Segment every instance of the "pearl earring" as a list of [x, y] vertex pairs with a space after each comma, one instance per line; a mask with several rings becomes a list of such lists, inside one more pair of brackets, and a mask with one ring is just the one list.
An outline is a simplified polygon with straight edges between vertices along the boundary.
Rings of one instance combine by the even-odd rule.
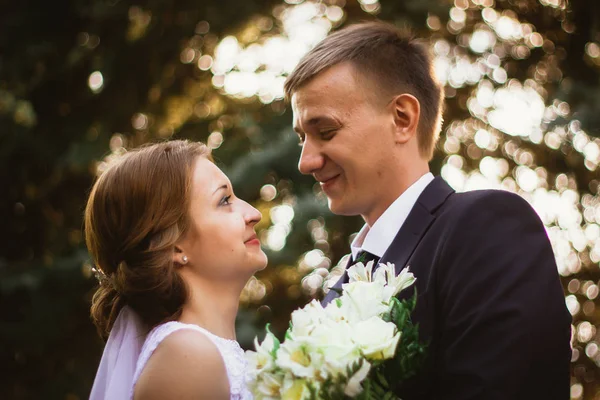
[[184, 255], [182, 258], [182, 260], [183, 264], [187, 264], [188, 260], [188, 257]]

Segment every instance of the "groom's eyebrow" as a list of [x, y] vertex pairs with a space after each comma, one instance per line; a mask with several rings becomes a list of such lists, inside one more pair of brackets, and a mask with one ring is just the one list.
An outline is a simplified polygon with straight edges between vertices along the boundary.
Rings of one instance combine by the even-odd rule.
[[[321, 123], [328, 122], [332, 122], [337, 123], [337, 120], [333, 118], [325, 116], [316, 116], [311, 118], [303, 124], [310, 128], [311, 127], [318, 125]], [[303, 132], [299, 127], [298, 125], [294, 125], [293, 128], [296, 133], [300, 134], [304, 133]]]

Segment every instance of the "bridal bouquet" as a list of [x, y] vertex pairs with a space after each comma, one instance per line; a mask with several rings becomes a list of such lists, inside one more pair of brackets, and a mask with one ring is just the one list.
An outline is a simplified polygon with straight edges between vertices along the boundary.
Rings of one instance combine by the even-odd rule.
[[373, 261], [364, 265], [359, 262], [348, 269], [349, 283], [343, 285], [341, 296], [323, 308], [316, 299], [303, 308], [292, 313], [290, 326], [282, 343], [268, 330], [262, 344], [255, 340], [255, 350], [246, 352], [251, 372], [250, 388], [256, 400], [279, 399], [289, 400], [316, 399], [398, 399], [393, 393], [393, 386], [415, 373], [423, 359], [425, 347], [419, 343], [417, 327], [410, 321], [410, 314], [415, 307], [416, 295], [407, 301], [400, 301], [395, 297], [400, 291], [412, 285], [416, 280], [407, 267], [396, 277], [394, 263], [381, 264], [373, 274]]

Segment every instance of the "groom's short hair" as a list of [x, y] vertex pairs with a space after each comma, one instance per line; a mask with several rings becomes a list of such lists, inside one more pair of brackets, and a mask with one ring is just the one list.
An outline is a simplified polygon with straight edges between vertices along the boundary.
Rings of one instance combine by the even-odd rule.
[[403, 93], [408, 93], [416, 97], [420, 103], [421, 111], [417, 134], [420, 153], [430, 160], [441, 129], [443, 90], [436, 78], [427, 46], [414, 38], [409, 32], [401, 30], [390, 24], [378, 21], [351, 25], [328, 36], [302, 58], [294, 70], [288, 77], [284, 86], [286, 100], [290, 101], [293, 93], [325, 69], [344, 62], [350, 62], [360, 74], [368, 78], [375, 98], [387, 98]]

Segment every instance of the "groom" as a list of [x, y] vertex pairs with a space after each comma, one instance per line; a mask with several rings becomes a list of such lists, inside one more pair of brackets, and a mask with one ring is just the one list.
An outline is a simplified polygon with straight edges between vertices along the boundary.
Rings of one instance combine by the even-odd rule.
[[[427, 363], [418, 376], [400, 386], [397, 394], [403, 399], [482, 399], [569, 399], [570, 321], [551, 247], [542, 223], [530, 206], [517, 195], [502, 191], [477, 191], [456, 194], [440, 177], [434, 178], [428, 167], [441, 128], [442, 90], [433, 77], [431, 61], [424, 47], [387, 24], [376, 22], [353, 25], [330, 35], [305, 56], [286, 81], [285, 92], [292, 105], [295, 129], [303, 147], [298, 169], [319, 181], [332, 212], [341, 215], [361, 215], [366, 223], [351, 245], [353, 260], [363, 251], [368, 257], [395, 264], [398, 271], [408, 265], [415, 275], [418, 297], [413, 319], [420, 326], [420, 337], [429, 343]], [[337, 295], [332, 289], [324, 301], [329, 302]], [[345, 274], [335, 286], [340, 287], [347, 278]]]

